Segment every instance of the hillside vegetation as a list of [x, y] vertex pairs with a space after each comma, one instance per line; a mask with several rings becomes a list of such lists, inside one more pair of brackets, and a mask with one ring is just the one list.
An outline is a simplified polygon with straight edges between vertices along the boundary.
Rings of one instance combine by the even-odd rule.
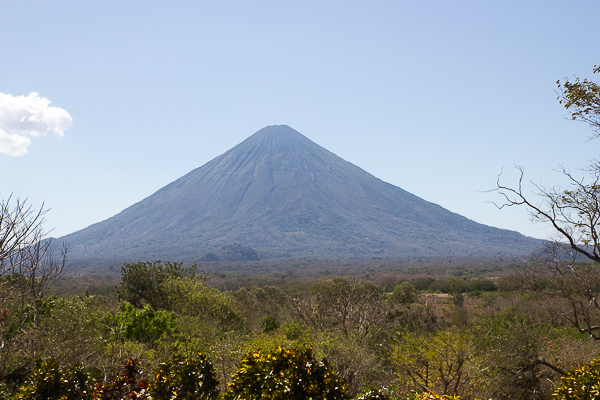
[[[30, 294], [12, 277], [4, 277], [3, 289], [6, 311], [0, 326], [4, 345], [0, 354], [0, 374], [6, 398], [54, 398], [60, 397], [35, 397], [45, 389], [63, 393], [68, 398], [120, 398], [127, 393], [156, 398], [309, 398], [348, 399], [421, 398], [419, 394], [457, 396], [464, 399], [549, 398], [563, 378], [572, 386], [594, 373], [595, 369], [577, 369], [597, 356], [597, 344], [558, 316], [569, 303], [554, 294], [551, 281], [542, 278], [537, 292], [526, 289], [524, 280], [530, 267], [522, 265], [512, 274], [498, 276], [498, 267], [464, 270], [461, 266], [433, 276], [413, 269], [378, 284], [363, 278], [318, 274], [305, 285], [279, 286], [243, 286], [227, 292], [211, 286], [212, 276], [182, 263], [125, 263], [113, 295], [72, 295], [59, 291], [38, 301], [39, 319], [31, 311]], [[260, 391], [269, 386], [269, 395]], [[573, 367], [573, 375], [565, 375]]]

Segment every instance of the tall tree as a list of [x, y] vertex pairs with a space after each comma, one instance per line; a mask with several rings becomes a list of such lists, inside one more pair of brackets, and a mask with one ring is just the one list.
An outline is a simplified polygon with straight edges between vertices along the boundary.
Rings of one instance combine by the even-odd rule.
[[[600, 305], [598, 301], [600, 294], [600, 269], [596, 266], [591, 267], [581, 262], [581, 258], [586, 258], [594, 263], [600, 263], [600, 161], [595, 161], [587, 168], [583, 177], [577, 177], [564, 167], [562, 171], [570, 183], [567, 188], [546, 187], [535, 185], [541, 200], [525, 194], [522, 187], [523, 169], [517, 187], [503, 186], [498, 180], [496, 190], [504, 196], [505, 203], [499, 206], [526, 206], [534, 219], [551, 225], [559, 235], [559, 239], [548, 245], [542, 253], [543, 257], [535, 261], [525, 274], [516, 277], [515, 283], [521, 289], [542, 291], [564, 300], [566, 305], [562, 311], [553, 313], [555, 318], [559, 317], [568, 320], [582, 333], [586, 333], [596, 340], [600, 340]], [[600, 137], [600, 85], [594, 82], [576, 77], [573, 81], [557, 82], [559, 89], [558, 100], [568, 111], [571, 119], [586, 123], [594, 133], [592, 137]], [[592, 73], [600, 73], [600, 67], [595, 66]]]
[[[169, 291], [165, 286], [166, 282], [171, 279], [187, 277], [194, 279], [196, 276], [195, 272], [196, 268], [195, 264], [189, 267], [184, 267], [182, 262], [165, 262], [157, 261], [155, 262], [141, 262], [124, 264], [121, 268], [121, 279], [119, 284], [116, 289], [118, 300], [126, 301], [138, 308], [142, 308], [144, 304], [149, 304], [156, 310], [169, 308]], [[202, 274], [197, 278], [203, 281], [206, 280], [206, 276]]]

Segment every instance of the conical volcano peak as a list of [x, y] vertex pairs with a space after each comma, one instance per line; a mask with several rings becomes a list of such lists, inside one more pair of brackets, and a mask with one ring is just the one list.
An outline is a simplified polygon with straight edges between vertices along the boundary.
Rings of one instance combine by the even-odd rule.
[[247, 141], [264, 141], [262, 140], [271, 141], [285, 142], [296, 141], [303, 141], [313, 143], [300, 133], [295, 130], [287, 125], [271, 125], [273, 126], [268, 126], [258, 131], [248, 138]]
[[302, 136], [301, 134], [287, 125], [272, 125], [261, 129], [253, 135], [298, 135]]
[[270, 125], [263, 128], [256, 132], [257, 133], [261, 132], [278, 133], [295, 132], [293, 133], [299, 134], [298, 132], [293, 129], [289, 126], [284, 124], [280, 125]]
[[307, 156], [324, 153], [332, 154], [303, 135], [290, 127], [286, 125], [275, 125], [268, 126], [258, 131], [220, 157], [214, 160], [226, 161], [234, 158], [241, 160], [249, 161], [249, 158], [256, 159], [276, 159], [282, 156], [290, 157], [301, 163], [307, 164], [308, 160], [300, 161]]
[[159, 190], [154, 194], [113, 217], [63, 238], [71, 244], [70, 251], [72, 259], [125, 262], [147, 259], [172, 259], [192, 262], [233, 243], [251, 247], [263, 257], [293, 258], [298, 257], [336, 258], [418, 256], [478, 256], [528, 254], [540, 243], [519, 234], [478, 224], [378, 179], [313, 142], [287, 125], [266, 126], [228, 151]]

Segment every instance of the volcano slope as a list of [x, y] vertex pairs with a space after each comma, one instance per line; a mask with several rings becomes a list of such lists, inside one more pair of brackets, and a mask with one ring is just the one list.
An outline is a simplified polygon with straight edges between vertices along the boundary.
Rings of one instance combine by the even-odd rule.
[[62, 238], [70, 243], [70, 258], [72, 262], [116, 263], [129, 261], [158, 260], [197, 261], [207, 253], [235, 243], [251, 247], [263, 258], [350, 258], [436, 256], [462, 256], [485, 257], [528, 254], [541, 244], [539, 240], [526, 237], [516, 232], [499, 229], [477, 223], [384, 182], [314, 143], [288, 126], [267, 126], [225, 153], [159, 190], [154, 194], [108, 219]]

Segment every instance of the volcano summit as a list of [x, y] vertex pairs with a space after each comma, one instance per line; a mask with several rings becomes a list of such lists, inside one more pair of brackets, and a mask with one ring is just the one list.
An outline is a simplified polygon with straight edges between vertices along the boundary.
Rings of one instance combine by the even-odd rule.
[[540, 242], [512, 231], [498, 229], [477, 223], [384, 182], [314, 143], [288, 126], [267, 126], [225, 153], [159, 190], [154, 194], [108, 219], [62, 238], [70, 243], [70, 259], [74, 262], [121, 262], [155, 260], [197, 261], [206, 254], [234, 243], [253, 248], [262, 258], [355, 258], [423, 256], [478, 256], [520, 255], [530, 253]]

